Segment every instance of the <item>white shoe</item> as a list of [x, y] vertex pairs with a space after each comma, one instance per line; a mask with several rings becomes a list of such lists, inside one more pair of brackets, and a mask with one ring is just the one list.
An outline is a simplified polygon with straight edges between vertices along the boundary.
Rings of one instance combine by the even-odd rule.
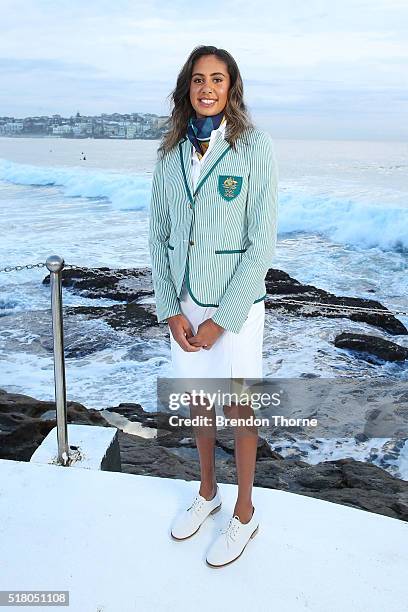
[[248, 523], [242, 523], [237, 516], [233, 516], [229, 521], [227, 527], [221, 530], [217, 538], [210, 547], [207, 553], [206, 560], [207, 564], [213, 567], [220, 567], [228, 564], [236, 560], [243, 552], [250, 539], [254, 537], [258, 531], [259, 527], [259, 523], [255, 507], [252, 516]]
[[171, 529], [171, 536], [177, 540], [183, 540], [189, 538], [197, 532], [203, 522], [210, 514], [214, 514], [221, 509], [221, 499], [218, 485], [213, 499], [207, 500], [198, 493], [190, 507], [180, 513], [174, 522]]

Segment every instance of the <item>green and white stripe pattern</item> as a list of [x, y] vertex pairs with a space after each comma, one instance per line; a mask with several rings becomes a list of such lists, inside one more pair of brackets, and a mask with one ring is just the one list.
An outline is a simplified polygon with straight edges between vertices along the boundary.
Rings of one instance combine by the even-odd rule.
[[[266, 297], [265, 276], [272, 264], [276, 246], [277, 228], [278, 172], [273, 143], [269, 134], [254, 128], [237, 142], [235, 151], [220, 134], [203, 162], [196, 189], [193, 193], [191, 174], [191, 144], [187, 137], [156, 163], [154, 171], [149, 224], [149, 245], [158, 321], [162, 321], [173, 315], [181, 313], [179, 299], [185, 275], [190, 296], [198, 304], [204, 306], [216, 306], [217, 310], [211, 318], [226, 330], [239, 333], [253, 303], [260, 301]], [[230, 177], [241, 187], [235, 196], [233, 191], [221, 193], [221, 177]]]

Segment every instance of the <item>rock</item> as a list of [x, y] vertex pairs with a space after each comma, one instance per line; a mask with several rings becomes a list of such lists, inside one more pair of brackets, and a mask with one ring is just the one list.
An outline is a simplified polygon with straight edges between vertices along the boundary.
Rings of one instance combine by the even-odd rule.
[[361, 433], [356, 434], [354, 437], [357, 442], [364, 442], [368, 440], [368, 439], [367, 435], [361, 432]]
[[299, 460], [279, 461], [274, 461], [272, 471], [267, 460], [257, 461], [256, 474], [254, 485], [267, 486], [310, 496], [362, 509], [407, 521], [408, 517], [408, 483], [394, 477], [375, 465], [354, 460], [350, 458], [322, 462], [313, 466]]
[[[64, 268], [61, 275], [63, 287], [70, 287], [77, 293], [86, 297], [93, 298], [107, 298], [113, 300], [133, 302], [146, 298], [154, 296], [150, 268], [119, 269], [114, 270], [107, 267], [95, 268], [89, 268], [76, 266]], [[43, 279], [43, 284], [50, 284], [50, 274]]]
[[[226, 428], [217, 430], [217, 435], [216, 444], [226, 452], [232, 456], [234, 456], [234, 450], [235, 446], [233, 429], [227, 426]], [[267, 441], [260, 436], [258, 436], [257, 451], [257, 460], [261, 458], [282, 459], [281, 455], [275, 451], [273, 451]]]
[[335, 337], [334, 343], [336, 347], [360, 352], [361, 356], [370, 362], [370, 355], [374, 355], [380, 359], [387, 361], [402, 361], [408, 359], [408, 349], [393, 342], [377, 336], [359, 333], [343, 332]]
[[[344, 296], [337, 296], [324, 290], [317, 288], [312, 285], [304, 285], [281, 270], [269, 269], [265, 281], [267, 293], [272, 296], [282, 295], [296, 302], [295, 304], [289, 304], [281, 301], [275, 297], [271, 298], [267, 297], [265, 301], [265, 309], [275, 309], [307, 317], [347, 318], [353, 321], [364, 322], [384, 330], [393, 335], [404, 335], [408, 334], [407, 328], [379, 302], [374, 300]], [[307, 301], [325, 303], [325, 304], [379, 309], [384, 311], [384, 314], [371, 314], [363, 312], [354, 312], [346, 310], [336, 311], [324, 306], [302, 304]]]
[[141, 423], [144, 427], [157, 428], [157, 413], [150, 413], [145, 411], [140, 404], [130, 403], [121, 403], [117, 406], [111, 407], [106, 408], [107, 411], [114, 412], [122, 416], [126, 417], [129, 421]]
[[156, 440], [149, 440], [119, 431], [119, 442], [121, 453], [122, 472], [152, 476], [171, 478], [181, 478], [187, 480], [195, 479], [199, 473], [199, 463], [180, 457], [169, 449], [159, 445]]
[[64, 314], [68, 316], [76, 316], [80, 314], [86, 315], [87, 319], [104, 319], [114, 330], [124, 330], [131, 335], [138, 336], [143, 335], [144, 338], [150, 338], [157, 337], [157, 328], [163, 328], [163, 325], [158, 324], [154, 306], [150, 304], [144, 304], [131, 303], [102, 307], [89, 306], [67, 307], [64, 310]]

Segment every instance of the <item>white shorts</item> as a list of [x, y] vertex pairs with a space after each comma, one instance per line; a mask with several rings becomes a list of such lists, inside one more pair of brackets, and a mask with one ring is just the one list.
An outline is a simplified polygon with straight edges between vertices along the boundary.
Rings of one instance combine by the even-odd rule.
[[[252, 305], [247, 318], [238, 334], [225, 330], [209, 350], [201, 348], [198, 352], [185, 352], [174, 339], [170, 330], [170, 335], [173, 378], [198, 379], [202, 378], [219, 379], [260, 379], [263, 375], [263, 366], [262, 359], [265, 313], [265, 304], [263, 300]], [[217, 307], [209, 306], [200, 306], [193, 301], [184, 284], [180, 300], [181, 311], [190, 322], [193, 332], [197, 334], [197, 329], [200, 323], [209, 318], [216, 312]]]

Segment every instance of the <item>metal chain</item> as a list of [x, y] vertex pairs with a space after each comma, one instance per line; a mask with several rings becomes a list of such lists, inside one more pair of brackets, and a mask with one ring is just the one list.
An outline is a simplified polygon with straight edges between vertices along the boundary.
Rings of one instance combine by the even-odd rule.
[[30, 269], [38, 267], [38, 268], [45, 267], [45, 263], [39, 263], [35, 264], [31, 264], [12, 266], [7, 266], [4, 268], [0, 269], [0, 272], [20, 271], [24, 269]]
[[[393, 315], [408, 316], [408, 312], [387, 309], [375, 308], [330, 304], [320, 302], [293, 300], [286, 298], [271, 299], [272, 303], [282, 303], [300, 306], [309, 305], [322, 307], [336, 311], [344, 311], [359, 312], [369, 314], [378, 314], [386, 316]], [[0, 269], [0, 272], [20, 271], [26, 269], [40, 268], [45, 267], [45, 263], [41, 263], [11, 266]], [[64, 268], [81, 269], [83, 267], [72, 264], [64, 264]], [[93, 268], [93, 273], [97, 275], [104, 276], [105, 272], [100, 272]]]
[[371, 308], [354, 306], [342, 305], [328, 304], [321, 302], [304, 301], [282, 298], [280, 299], [273, 299], [270, 301], [278, 303], [282, 302], [290, 304], [294, 304], [299, 306], [308, 305], [320, 306], [324, 307], [328, 309], [339, 310], [348, 310], [356, 312], [356, 311], [375, 314], [389, 315], [391, 314], [408, 315], [408, 312], [398, 311], [392, 311], [384, 307], [383, 309], [379, 308]]
[[[0, 268], [0, 272], [20, 271], [24, 269], [29, 269], [46, 267], [46, 264], [42, 262], [41, 263], [12, 266], [7, 266], [3, 268]], [[78, 265], [70, 264], [64, 264], [63, 268], [82, 269], [84, 268]], [[102, 276], [106, 274], [104, 272], [100, 272], [94, 269], [94, 274]]]

